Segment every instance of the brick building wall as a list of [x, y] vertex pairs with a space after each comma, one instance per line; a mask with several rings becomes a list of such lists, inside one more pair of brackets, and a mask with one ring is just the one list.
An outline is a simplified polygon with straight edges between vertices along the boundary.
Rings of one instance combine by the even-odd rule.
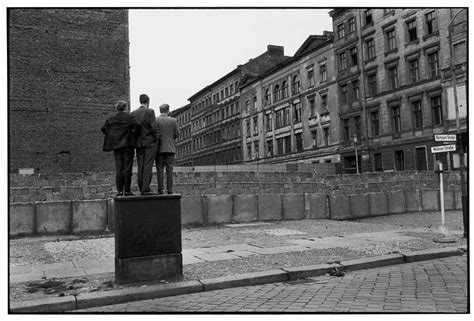
[[128, 22], [128, 11], [117, 9], [8, 9], [9, 115], [9, 172], [16, 172], [21, 168], [32, 168], [37, 172], [72, 172], [106, 170], [113, 170], [113, 158], [111, 153], [102, 152], [103, 136], [100, 129], [106, 119], [114, 113], [114, 105], [118, 99], [128, 101], [130, 96]]

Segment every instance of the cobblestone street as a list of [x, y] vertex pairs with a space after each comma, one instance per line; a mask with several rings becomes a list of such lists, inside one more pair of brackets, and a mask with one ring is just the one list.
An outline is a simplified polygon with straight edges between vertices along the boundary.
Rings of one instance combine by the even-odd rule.
[[343, 277], [329, 276], [317, 277], [294, 281], [222, 290], [114, 305], [84, 310], [80, 312], [229, 312], [328, 312], [333, 313], [356, 312], [365, 312], [398, 313], [403, 312], [468, 313], [467, 255], [461, 256], [352, 272], [346, 273]]

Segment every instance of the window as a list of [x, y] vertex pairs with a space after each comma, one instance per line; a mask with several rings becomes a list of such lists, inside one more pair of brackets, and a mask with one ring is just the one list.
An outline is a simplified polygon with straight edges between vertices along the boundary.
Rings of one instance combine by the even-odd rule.
[[375, 153], [374, 156], [374, 166], [375, 166], [374, 170], [377, 172], [381, 172], [383, 171], [382, 154], [380, 153]]
[[422, 108], [421, 101], [415, 101], [411, 103], [413, 115], [413, 128], [417, 129], [423, 127]]
[[417, 40], [417, 29], [416, 20], [412, 20], [412, 21], [406, 23], [408, 38], [408, 42], [413, 42]]
[[368, 26], [366, 25], [371, 25], [373, 23], [372, 14], [372, 10], [370, 9], [368, 9], [364, 11], [365, 25]]
[[432, 111], [432, 117], [433, 125], [442, 125], [443, 123], [442, 111], [441, 104], [441, 96], [435, 96], [430, 98], [431, 107]]
[[425, 15], [426, 27], [426, 34], [429, 35], [430, 35], [438, 31], [438, 28], [436, 18], [435, 11], [431, 11]]
[[347, 67], [346, 54], [347, 53], [343, 52], [338, 55], [339, 59], [339, 71], [342, 71], [346, 69]]
[[254, 158], [257, 158], [258, 160], [259, 156], [259, 143], [258, 141], [254, 143]]
[[291, 136], [286, 136], [284, 139], [284, 147], [285, 153], [291, 153]]
[[265, 102], [265, 106], [269, 105], [270, 103], [271, 105], [271, 94], [270, 89], [266, 89], [264, 98]]
[[389, 30], [386, 30], [385, 32], [386, 46], [386, 51], [388, 51], [396, 49], [396, 38], [395, 29], [393, 28]]
[[303, 145], [302, 134], [300, 133], [296, 134], [295, 133], [296, 147], [296, 151], [298, 151], [298, 152], [303, 150]]
[[312, 145], [313, 147], [317, 147], [317, 130], [315, 129], [311, 131], [312, 141]]
[[247, 135], [245, 136], [249, 137], [251, 136], [250, 127], [250, 121], [249, 119], [246, 123], [246, 133]]
[[293, 77], [292, 92], [293, 94], [297, 94], [300, 93], [300, 80], [298, 75], [296, 75]]
[[419, 147], [417, 148], [416, 149], [416, 169], [419, 170], [427, 170], [426, 147]]
[[225, 97], [228, 97], [229, 95], [229, 88], [227, 87], [225, 87]]
[[351, 66], [356, 66], [358, 64], [358, 60], [357, 49], [358, 48], [354, 47], [350, 49], [350, 56]]
[[354, 116], [354, 120], [355, 134], [357, 138], [358, 143], [360, 143], [361, 137], [361, 118], [360, 116], [356, 116], [355, 118]]
[[320, 74], [321, 82], [323, 82], [327, 81], [327, 74], [326, 65], [324, 64], [322, 65], [320, 65]]
[[311, 87], [315, 85], [315, 80], [314, 73], [313, 69], [309, 69], [307, 72], [308, 82], [308, 87]]
[[404, 151], [402, 150], [396, 150], [395, 152], [394, 150], [395, 166], [395, 170], [399, 171], [403, 171], [404, 169]]
[[344, 24], [342, 23], [338, 25], [337, 28], [338, 39], [340, 39], [344, 38], [345, 34], [345, 31]]
[[234, 85], [232, 84], [230, 84], [230, 94], [233, 94], [234, 92]]
[[376, 73], [374, 73], [367, 76], [368, 90], [368, 96], [373, 96], [377, 94], [377, 80]]
[[301, 103], [299, 102], [294, 104], [294, 119], [295, 123], [300, 123], [301, 121]]
[[379, 112], [377, 109], [376, 111], [372, 111], [370, 114], [371, 122], [371, 126], [372, 136], [377, 136], [380, 134], [379, 121]]
[[267, 157], [272, 157], [273, 155], [273, 142], [272, 140], [268, 140], [267, 143]]
[[274, 90], [274, 97], [275, 101], [278, 101], [282, 99], [282, 95], [281, 90], [279, 85], [277, 85], [279, 84], [275, 85]]
[[323, 132], [324, 146], [329, 146], [329, 127], [325, 127], [324, 129], [323, 127]]
[[392, 129], [394, 133], [399, 133], [401, 130], [400, 108], [399, 106], [395, 106], [391, 108], [392, 122]]
[[289, 86], [287, 81], [284, 81], [282, 86], [283, 86], [282, 98], [286, 98], [289, 97]]
[[409, 68], [409, 79], [411, 83], [415, 83], [419, 81], [419, 70], [418, 59], [414, 59], [408, 62]]
[[345, 84], [340, 86], [341, 93], [342, 103], [347, 103], [348, 101], [348, 93], [347, 84]]
[[349, 119], [343, 119], [343, 139], [345, 143], [350, 142], [350, 126]]
[[283, 144], [283, 138], [279, 138], [278, 140], [277, 138], [277, 153], [278, 155], [282, 155], [284, 153]]
[[315, 102], [315, 98], [313, 97], [309, 98], [308, 99], [308, 104], [310, 113], [310, 117], [315, 117], [316, 115], [316, 111], [315, 106], [316, 108]]
[[266, 114], [266, 129], [267, 133], [268, 131], [272, 131], [272, 115], [270, 114]]
[[353, 81], [352, 82], [352, 99], [355, 100], [359, 100], [360, 98], [359, 81], [357, 80]]
[[348, 23], [348, 33], [352, 33], [355, 32], [355, 19], [356, 18], [353, 17], [349, 18]]
[[326, 95], [321, 95], [321, 110], [322, 114], [324, 112], [328, 112], [328, 106], [327, 95], [325, 94]]
[[256, 109], [257, 107], [257, 98], [255, 95], [252, 100], [253, 109]]
[[453, 53], [454, 57], [451, 59], [454, 59], [454, 63], [456, 64], [465, 63], [467, 60], [467, 58], [466, 43], [467, 42], [464, 41], [454, 44], [453, 49]]
[[393, 89], [391, 90], [398, 88], [398, 66], [393, 66], [388, 68], [388, 75], [389, 89]]
[[435, 52], [427, 55], [428, 64], [428, 68], [430, 76], [431, 77], [435, 77], [439, 75], [439, 67], [438, 52]]
[[251, 144], [248, 144], [247, 147], [247, 157], [248, 159], [252, 159], [251, 148]]
[[258, 133], [258, 119], [259, 118], [255, 117], [253, 119], [253, 135], [257, 135]]
[[250, 110], [250, 100], [246, 100], [246, 111], [249, 112]]
[[285, 108], [283, 112], [283, 126], [287, 126], [290, 125], [290, 108], [288, 107], [289, 108]]
[[367, 59], [369, 60], [375, 58], [375, 44], [374, 39], [368, 39], [366, 42], [367, 55]]
[[282, 117], [283, 115], [283, 110], [278, 110], [280, 111], [276, 112], [276, 128], [280, 128], [283, 127]]

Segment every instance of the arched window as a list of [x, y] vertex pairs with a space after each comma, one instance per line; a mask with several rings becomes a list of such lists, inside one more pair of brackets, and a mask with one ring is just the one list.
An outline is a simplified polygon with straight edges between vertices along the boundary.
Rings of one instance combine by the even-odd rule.
[[289, 92], [288, 91], [289, 87], [287, 81], [284, 81], [282, 87], [283, 85], [283, 89], [282, 98], [285, 98], [289, 96]]
[[293, 77], [292, 92], [293, 94], [297, 94], [300, 93], [300, 80], [298, 75], [296, 75]]
[[276, 101], [280, 100], [282, 99], [281, 94], [280, 86], [277, 84], [276, 86], [275, 84], [274, 91], [274, 96]]
[[265, 94], [265, 98], [264, 96], [265, 101], [265, 105], [267, 105], [271, 104], [271, 94], [270, 89], [266, 89]]

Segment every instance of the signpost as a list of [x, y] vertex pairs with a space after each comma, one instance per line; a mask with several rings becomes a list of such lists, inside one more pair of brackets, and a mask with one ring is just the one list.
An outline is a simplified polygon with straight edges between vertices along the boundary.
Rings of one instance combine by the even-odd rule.
[[[441, 216], [442, 224], [440, 228], [441, 234], [443, 234], [443, 238], [438, 238], [434, 240], [435, 242], [450, 243], [455, 242], [454, 238], [448, 237], [448, 232], [445, 226], [444, 196], [443, 173], [444, 172], [442, 163], [438, 161], [437, 168], [435, 172], [439, 174], [440, 182], [440, 196]], [[456, 150], [456, 144], [448, 144], [456, 141], [456, 135], [445, 134], [441, 135], [438, 134], [433, 136], [436, 142], [443, 142], [443, 145], [435, 146], [431, 147], [432, 153], [436, 153], [451, 152]]]

